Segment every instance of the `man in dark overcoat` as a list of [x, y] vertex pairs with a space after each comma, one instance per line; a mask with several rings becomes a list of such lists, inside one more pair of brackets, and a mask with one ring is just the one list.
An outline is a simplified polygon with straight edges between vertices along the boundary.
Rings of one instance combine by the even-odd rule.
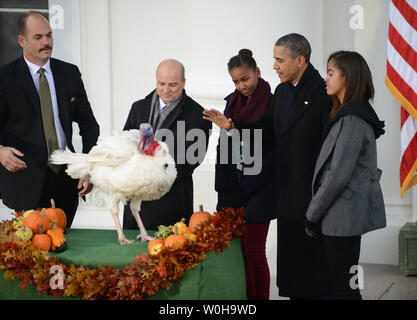
[[329, 114], [332, 106], [332, 100], [326, 93], [324, 80], [310, 62], [311, 48], [309, 43], [304, 36], [292, 33], [282, 37], [274, 45], [274, 67], [281, 81], [275, 91], [271, 106], [261, 117], [251, 123], [232, 122], [213, 110], [204, 111], [205, 118], [211, 120], [226, 130], [233, 128], [263, 128], [263, 134], [275, 134], [276, 146], [278, 156], [276, 173], [277, 185], [278, 234], [277, 251], [277, 282], [280, 296], [285, 296], [294, 299], [314, 299], [326, 295], [325, 272], [320, 265], [321, 240], [312, 238], [306, 235], [305, 228], [306, 212], [312, 196], [312, 182], [316, 161], [320, 150], [324, 130], [329, 118]]
[[[157, 138], [161, 137], [162, 141], [166, 142], [176, 165], [177, 177], [169, 192], [158, 200], [142, 202], [140, 212], [141, 218], [146, 229], [156, 230], [159, 225], [171, 225], [185, 218], [186, 224], [193, 211], [193, 180], [192, 175], [194, 171], [202, 162], [206, 154], [212, 123], [201, 118], [203, 107], [186, 94], [184, 89], [186, 81], [184, 67], [179, 61], [172, 59], [161, 61], [157, 69], [156, 76], [156, 89], [143, 99], [133, 103], [123, 130], [138, 129], [141, 123], [150, 123], [156, 133]], [[125, 206], [123, 222], [123, 229], [137, 229], [138, 225], [133, 217], [129, 206]]]

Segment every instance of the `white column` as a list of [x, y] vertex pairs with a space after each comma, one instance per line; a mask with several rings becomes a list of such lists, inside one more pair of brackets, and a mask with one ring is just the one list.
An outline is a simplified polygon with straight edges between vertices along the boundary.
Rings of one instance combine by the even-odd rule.
[[95, 116], [100, 125], [100, 135], [109, 135], [113, 129], [113, 120], [112, 116], [113, 104], [112, 61], [112, 49], [111, 47], [112, 39], [110, 13], [110, 0], [80, 0], [80, 6], [81, 49], [81, 64], [80, 68], [88, 96]]

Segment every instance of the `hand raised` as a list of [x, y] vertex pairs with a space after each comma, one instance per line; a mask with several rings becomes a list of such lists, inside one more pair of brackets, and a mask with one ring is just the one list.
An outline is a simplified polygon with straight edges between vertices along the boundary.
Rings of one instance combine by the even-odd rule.
[[216, 110], [212, 109], [208, 110], [209, 109], [204, 109], [203, 114], [203, 119], [208, 120], [214, 123], [220, 127], [226, 130], [230, 130], [235, 127], [234, 126], [231, 118], [227, 118], [220, 112]]

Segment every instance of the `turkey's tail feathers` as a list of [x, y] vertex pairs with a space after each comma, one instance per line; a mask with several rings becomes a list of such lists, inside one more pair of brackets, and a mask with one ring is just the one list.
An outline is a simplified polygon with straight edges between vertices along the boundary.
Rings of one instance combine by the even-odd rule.
[[50, 159], [52, 164], [60, 165], [67, 164], [72, 164], [70, 163], [89, 161], [90, 156], [87, 154], [80, 154], [74, 153], [68, 149], [68, 147], [64, 150], [57, 150], [52, 153]]
[[91, 157], [87, 154], [79, 154], [71, 152], [67, 147], [65, 150], [57, 150], [52, 153], [50, 159], [51, 163], [59, 165], [68, 164], [68, 168], [66, 170], [67, 174], [74, 179], [78, 179], [89, 180], [90, 176], [90, 171], [93, 165], [91, 162]]

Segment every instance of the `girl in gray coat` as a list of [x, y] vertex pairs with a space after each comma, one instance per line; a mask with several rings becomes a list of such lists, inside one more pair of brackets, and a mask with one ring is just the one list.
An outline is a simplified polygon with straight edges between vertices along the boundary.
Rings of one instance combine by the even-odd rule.
[[361, 299], [361, 295], [352, 273], [359, 261], [361, 236], [365, 233], [386, 226], [385, 208], [380, 184], [381, 170], [377, 168], [376, 140], [384, 133], [384, 122], [379, 120], [369, 101], [375, 94], [369, 67], [363, 57], [356, 52], [340, 51], [329, 56], [326, 83], [327, 94], [332, 96], [334, 104], [321, 150], [316, 164], [312, 187], [313, 196], [306, 214], [306, 233], [313, 237], [322, 237], [324, 254], [323, 268], [327, 269], [328, 278], [324, 280], [329, 289], [329, 295], [324, 299]]

